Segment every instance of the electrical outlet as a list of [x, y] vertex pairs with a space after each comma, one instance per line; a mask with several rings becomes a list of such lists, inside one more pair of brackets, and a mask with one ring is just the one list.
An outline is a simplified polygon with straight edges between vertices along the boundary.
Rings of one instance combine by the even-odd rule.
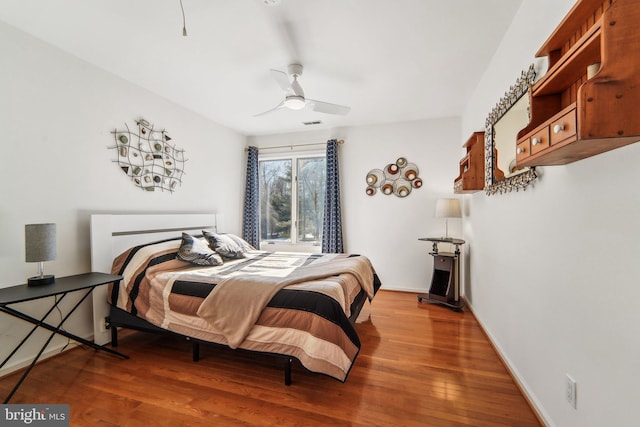
[[101, 332], [105, 332], [109, 329], [111, 328], [110, 319], [109, 317], [105, 317], [101, 323], [100, 326], [100, 330]]
[[567, 402], [575, 409], [577, 409], [577, 388], [576, 381], [568, 374], [566, 374], [565, 389], [565, 394]]

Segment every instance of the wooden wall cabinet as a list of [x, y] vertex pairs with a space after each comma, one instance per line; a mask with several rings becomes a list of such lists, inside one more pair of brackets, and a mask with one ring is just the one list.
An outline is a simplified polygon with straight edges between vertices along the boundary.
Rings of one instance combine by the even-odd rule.
[[484, 189], [485, 177], [484, 144], [484, 132], [474, 132], [467, 142], [463, 146], [466, 150], [466, 154], [460, 161], [460, 166], [459, 175], [454, 181], [454, 193], [470, 193], [480, 191]]
[[579, 0], [537, 53], [537, 57], [547, 56], [549, 60], [549, 70], [532, 88], [530, 109], [531, 117], [529, 125], [518, 134], [518, 165], [526, 166], [555, 165], [565, 164], [605, 152], [640, 140], [640, 28], [640, 0]]

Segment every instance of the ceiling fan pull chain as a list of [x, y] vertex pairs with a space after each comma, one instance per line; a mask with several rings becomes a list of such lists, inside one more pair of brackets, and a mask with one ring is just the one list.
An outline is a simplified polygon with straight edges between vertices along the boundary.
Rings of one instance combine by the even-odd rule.
[[184, 11], [183, 2], [184, 1], [180, 0], [180, 4], [182, 13], [183, 21], [183, 29], [182, 34], [185, 38], [187, 36], [186, 23], [185, 15]]

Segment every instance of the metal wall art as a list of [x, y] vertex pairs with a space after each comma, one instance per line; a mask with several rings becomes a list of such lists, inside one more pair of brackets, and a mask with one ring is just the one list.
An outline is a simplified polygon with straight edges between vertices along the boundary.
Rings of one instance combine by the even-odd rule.
[[418, 167], [414, 164], [407, 161], [405, 157], [399, 157], [396, 161], [385, 166], [384, 169], [373, 169], [369, 171], [366, 177], [366, 194], [372, 196], [376, 194], [379, 189], [382, 194], [387, 195], [393, 194], [399, 197], [406, 197], [411, 193], [412, 189], [420, 188], [423, 184], [422, 179], [418, 177], [419, 172]]
[[146, 191], [153, 191], [157, 188], [173, 192], [181, 182], [184, 171], [185, 154], [183, 149], [178, 148], [170, 142], [171, 138], [164, 129], [155, 129], [153, 125], [144, 119], [136, 120], [136, 128], [132, 131], [125, 122], [126, 130], [115, 130], [111, 132], [114, 136], [116, 145], [107, 148], [117, 150], [117, 162], [120, 168], [133, 182], [137, 186]]

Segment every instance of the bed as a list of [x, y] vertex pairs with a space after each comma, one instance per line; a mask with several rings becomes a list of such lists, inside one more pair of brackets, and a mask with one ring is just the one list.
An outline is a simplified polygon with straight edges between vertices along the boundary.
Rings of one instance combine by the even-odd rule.
[[[121, 327], [179, 335], [190, 341], [193, 347], [193, 359], [198, 361], [200, 344], [205, 343], [226, 346], [235, 349], [281, 357], [285, 362], [285, 384], [291, 384], [291, 362], [295, 359], [309, 371], [327, 375], [344, 383], [360, 350], [360, 343], [354, 324], [363, 305], [372, 299], [381, 285], [368, 259], [359, 255], [293, 253], [257, 251], [236, 236], [218, 233], [218, 217], [210, 214], [184, 215], [92, 215], [92, 267], [94, 271], [109, 271], [123, 276], [123, 280], [94, 295], [94, 332], [96, 343], [117, 345], [117, 330]], [[222, 257], [208, 253], [218, 238], [233, 239], [242, 249], [242, 254], [227, 253]], [[194, 253], [207, 259], [190, 259]]]

